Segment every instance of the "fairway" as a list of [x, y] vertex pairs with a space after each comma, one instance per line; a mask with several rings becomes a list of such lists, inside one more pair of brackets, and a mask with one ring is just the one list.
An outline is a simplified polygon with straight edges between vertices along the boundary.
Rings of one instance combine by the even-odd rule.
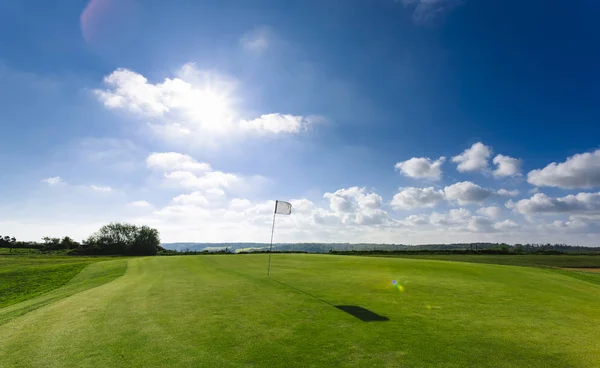
[[[7, 308], [18, 309], [29, 300], [0, 309], [0, 367], [276, 367], [469, 367], [600, 367], [600, 284], [571, 276], [569, 271], [524, 267], [403, 258], [361, 257], [321, 255], [274, 254], [271, 280], [266, 277], [267, 255], [248, 255], [150, 257], [94, 263], [88, 266], [73, 280], [78, 287], [66, 292], [69, 284], [50, 292], [56, 296], [52, 301], [19, 315], [7, 314]], [[98, 280], [99, 267], [111, 277], [86, 284], [86, 279]], [[391, 286], [395, 279], [404, 287], [404, 293]], [[117, 278], [118, 268], [127, 263], [124, 275]]]

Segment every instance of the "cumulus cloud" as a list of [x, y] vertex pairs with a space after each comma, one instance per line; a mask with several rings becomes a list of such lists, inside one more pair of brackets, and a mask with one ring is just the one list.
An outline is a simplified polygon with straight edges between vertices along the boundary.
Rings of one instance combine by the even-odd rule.
[[240, 123], [241, 130], [254, 131], [260, 134], [298, 133], [307, 130], [313, 122], [319, 120], [319, 118], [277, 114], [266, 114], [252, 120], [242, 120]]
[[508, 219], [503, 221], [495, 223], [494, 226], [495, 229], [501, 231], [511, 230], [516, 229], [521, 227], [521, 226], [512, 220]]
[[396, 210], [400, 210], [420, 208], [429, 208], [434, 207], [444, 200], [444, 192], [441, 190], [436, 190], [432, 187], [425, 188], [421, 188], [407, 187], [409, 188], [404, 188], [394, 196], [390, 204]]
[[466, 228], [468, 231], [478, 233], [488, 233], [493, 232], [496, 230], [493, 226], [493, 221], [485, 217], [473, 216], [468, 221]]
[[463, 4], [463, 0], [395, 0], [397, 1], [401, 1], [405, 6], [414, 8], [413, 19], [416, 24], [430, 24], [441, 20], [450, 11]]
[[553, 230], [558, 230], [561, 232], [577, 233], [600, 234], [600, 215], [572, 215], [566, 220], [555, 220], [552, 224], [544, 226], [548, 229]]
[[179, 205], [188, 205], [203, 206], [208, 205], [209, 202], [203, 192], [199, 191], [197, 191], [187, 194], [183, 194], [173, 198], [172, 202]]
[[480, 214], [481, 214], [489, 218], [495, 219], [501, 216], [502, 212], [502, 208], [495, 206], [488, 206], [490, 207], [485, 207], [481, 208], [476, 212]]
[[580, 193], [576, 195], [570, 195], [559, 198], [550, 197], [542, 193], [538, 193], [534, 195], [529, 199], [524, 199], [517, 202], [508, 201], [506, 207], [524, 215], [545, 214], [575, 213], [588, 214], [593, 214], [600, 213], [600, 192], [596, 193]]
[[519, 195], [520, 193], [520, 191], [516, 189], [514, 190], [499, 189], [496, 193], [497, 194], [501, 196], [508, 197], [515, 197]]
[[312, 201], [305, 199], [292, 199], [294, 200], [290, 200], [293, 209], [293, 213], [298, 213], [307, 214], [311, 213], [314, 207], [314, 205]]
[[451, 209], [448, 213], [444, 213], [432, 212], [429, 217], [430, 221], [433, 225], [442, 226], [456, 225], [463, 224], [471, 218], [471, 213], [468, 209], [462, 208], [457, 209]]
[[499, 222], [494, 221], [497, 217], [497, 209], [490, 207], [481, 209], [477, 212], [485, 216], [472, 215], [469, 210], [462, 208], [449, 210], [448, 213], [441, 213], [433, 212], [429, 217], [431, 223], [439, 228], [445, 228], [449, 231], [455, 233], [485, 233], [489, 234], [507, 231], [521, 227], [512, 220], [506, 220]]
[[52, 177], [46, 178], [40, 181], [51, 186], [55, 186], [60, 184], [65, 183], [60, 176], [54, 176], [56, 177]]
[[112, 190], [112, 188], [108, 186], [103, 186], [91, 185], [88, 187], [94, 191], [101, 192], [111, 192]]
[[251, 207], [252, 203], [247, 199], [235, 198], [230, 201], [230, 208], [234, 210], [245, 210]]
[[421, 226], [429, 224], [429, 222], [425, 216], [421, 215], [409, 215], [404, 222], [409, 225], [414, 226]]
[[153, 153], [148, 156], [146, 160], [147, 167], [153, 169], [164, 171], [184, 170], [185, 171], [198, 171], [202, 172], [211, 170], [211, 166], [207, 163], [198, 162], [195, 159], [188, 155], [174, 152], [166, 152], [162, 153]]
[[405, 176], [413, 178], [426, 179], [439, 180], [442, 175], [441, 167], [447, 158], [441, 157], [437, 160], [433, 161], [429, 158], [422, 157], [420, 158], [415, 157], [405, 161], [396, 163], [395, 169], [401, 172]]
[[351, 212], [359, 208], [376, 209], [381, 207], [382, 203], [382, 198], [376, 193], [367, 193], [365, 188], [351, 187], [352, 188], [342, 189], [332, 193], [325, 193], [323, 197], [330, 200], [330, 207], [333, 211], [338, 213]]
[[457, 170], [460, 172], [469, 172], [473, 171], [486, 170], [488, 167], [488, 163], [490, 156], [491, 158], [492, 151], [491, 147], [487, 146], [480, 142], [474, 144], [468, 149], [467, 149], [460, 154], [452, 158], [452, 162], [458, 163]]
[[312, 123], [321, 119], [317, 116], [307, 117], [275, 113], [262, 115], [254, 119], [244, 118], [233, 103], [239, 99], [234, 95], [239, 83], [232, 78], [212, 72], [199, 70], [191, 63], [183, 66], [174, 78], [167, 78], [161, 83], [150, 83], [143, 75], [127, 69], [119, 68], [103, 79], [107, 88], [93, 90], [96, 97], [109, 109], [124, 110], [149, 121], [152, 130], [166, 139], [178, 139], [191, 136], [194, 142], [214, 142], [214, 140], [200, 138], [216, 136], [232, 137], [251, 134], [265, 135], [296, 134], [306, 130]]
[[333, 216], [340, 218], [342, 223], [348, 225], [380, 225], [392, 222], [387, 212], [381, 209], [382, 203], [382, 198], [376, 193], [372, 192], [368, 193], [365, 188], [355, 187], [345, 189], [341, 189], [332, 193], [325, 193], [323, 197], [329, 200], [329, 204], [332, 214], [323, 213], [319, 214], [319, 221], [331, 221]]
[[164, 153], [153, 153], [148, 156], [146, 160], [146, 164], [148, 168], [162, 173], [165, 182], [168, 186], [187, 189], [197, 191], [191, 194], [198, 196], [216, 198], [225, 196], [225, 191], [242, 192], [265, 185], [269, 182], [263, 177], [258, 175], [250, 176], [241, 175], [236, 173], [230, 173], [217, 170], [213, 170], [210, 164], [197, 161], [189, 155], [173, 152], [166, 152]]
[[468, 181], [464, 181], [466, 182], [461, 182], [445, 187], [444, 191], [446, 199], [451, 201], [455, 201], [461, 205], [472, 203], [479, 203], [490, 197], [494, 192], [490, 190], [482, 188], [478, 185]]
[[173, 183], [185, 188], [192, 189], [210, 189], [212, 188], [227, 189], [241, 185], [243, 181], [243, 179], [234, 174], [217, 171], [213, 171], [198, 175], [188, 171], [172, 171], [174, 172], [165, 173], [164, 176], [168, 182]]
[[497, 167], [493, 172], [493, 176], [497, 177], [520, 176], [521, 174], [522, 160], [499, 154], [495, 158], [494, 156], [493, 162]]
[[577, 154], [568, 158], [565, 162], [559, 163], [554, 162], [539, 170], [534, 170], [528, 173], [528, 182], [534, 185], [539, 186], [557, 187], [568, 189], [600, 187], [600, 149], [590, 153]]

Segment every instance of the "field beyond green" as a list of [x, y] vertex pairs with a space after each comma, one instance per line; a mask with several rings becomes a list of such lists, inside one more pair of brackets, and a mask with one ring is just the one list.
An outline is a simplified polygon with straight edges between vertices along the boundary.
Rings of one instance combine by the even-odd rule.
[[[404, 258], [287, 254], [273, 254], [272, 279], [266, 277], [267, 254], [251, 255], [153, 257], [92, 263], [65, 285], [42, 295], [0, 309], [0, 367], [293, 367], [592, 367], [600, 367], [600, 284], [576, 277], [580, 273], [538, 268]], [[402, 293], [391, 285], [395, 279], [406, 289]]]

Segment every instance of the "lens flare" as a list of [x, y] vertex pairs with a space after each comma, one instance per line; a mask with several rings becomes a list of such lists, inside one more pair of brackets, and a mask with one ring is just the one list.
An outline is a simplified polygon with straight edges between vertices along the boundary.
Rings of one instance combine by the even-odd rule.
[[395, 288], [400, 292], [404, 292], [405, 290], [405, 289], [401, 284], [396, 281], [398, 280], [392, 280], [392, 286]]

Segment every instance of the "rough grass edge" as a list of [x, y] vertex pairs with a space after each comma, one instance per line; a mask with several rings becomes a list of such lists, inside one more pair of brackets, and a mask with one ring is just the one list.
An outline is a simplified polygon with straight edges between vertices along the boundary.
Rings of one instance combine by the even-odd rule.
[[0, 309], [0, 326], [5, 324], [16, 318], [24, 315], [28, 313], [71, 296], [112, 282], [124, 275], [128, 266], [128, 260], [122, 258], [121, 260], [103, 261], [92, 263], [85, 267], [64, 285], [36, 297]]

